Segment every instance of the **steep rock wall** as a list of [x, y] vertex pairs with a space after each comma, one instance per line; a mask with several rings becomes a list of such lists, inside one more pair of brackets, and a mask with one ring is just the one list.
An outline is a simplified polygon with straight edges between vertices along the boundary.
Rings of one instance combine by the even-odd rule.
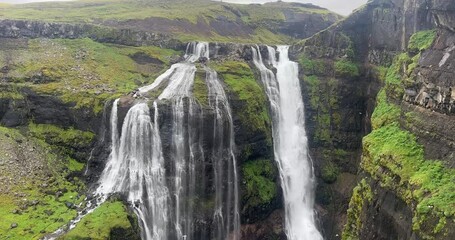
[[[417, 167], [423, 159], [425, 164], [434, 165], [424, 159], [440, 159], [445, 166], [437, 171], [447, 177], [453, 166], [453, 116], [451, 112], [453, 77], [446, 75], [452, 72], [449, 51], [454, 42], [449, 40], [453, 34], [453, 1], [426, 1], [371, 1], [346, 19], [324, 31], [294, 46], [295, 58], [300, 60], [303, 71], [304, 94], [308, 97], [306, 102], [308, 127], [313, 144], [312, 149], [317, 174], [320, 178], [317, 193], [325, 232], [327, 239], [336, 239], [340, 234], [345, 239], [414, 239], [427, 238], [448, 239], [452, 237], [450, 212], [443, 216], [436, 210], [430, 212], [431, 218], [421, 212], [421, 201], [432, 201], [415, 196], [408, 200], [402, 193], [417, 186], [425, 189], [426, 183], [416, 180], [418, 172], [407, 172], [415, 177], [408, 181], [402, 172], [398, 172], [387, 162], [378, 161], [378, 156], [368, 154], [372, 147], [366, 143], [389, 140], [371, 137], [384, 130], [380, 125], [396, 116], [402, 116], [390, 122], [399, 123], [402, 129], [416, 135], [416, 146], [423, 146], [423, 155], [412, 156]], [[419, 31], [437, 28], [436, 40], [420, 46], [416, 42], [425, 41], [427, 32]], [[329, 102], [333, 98], [348, 99], [350, 103], [341, 108]], [[391, 78], [391, 70], [386, 68], [392, 64], [400, 71], [396, 78]], [[381, 99], [385, 99], [399, 107], [381, 105]], [[375, 101], [377, 93], [383, 85], [387, 94], [381, 93]], [[371, 124], [375, 130], [371, 136], [362, 140], [371, 130]], [[348, 128], [350, 122], [356, 122], [360, 127]], [[439, 66], [445, 53], [447, 62]], [[442, 189], [444, 184], [435, 180], [437, 186]], [[337, 121], [338, 116], [349, 116], [341, 121]], [[450, 204], [454, 201], [449, 199], [441, 200]], [[380, 167], [374, 170], [368, 169], [373, 166]], [[390, 184], [389, 173], [394, 180]], [[360, 116], [356, 119], [353, 110]], [[400, 60], [394, 60], [400, 53]], [[435, 190], [428, 190], [432, 196]], [[362, 103], [354, 108], [356, 102]], [[398, 158], [392, 154], [391, 159]], [[408, 146], [402, 149], [413, 148]]]

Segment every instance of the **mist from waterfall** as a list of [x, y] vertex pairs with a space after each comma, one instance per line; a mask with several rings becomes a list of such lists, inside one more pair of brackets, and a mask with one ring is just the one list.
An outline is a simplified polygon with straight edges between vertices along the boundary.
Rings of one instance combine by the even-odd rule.
[[[128, 111], [121, 127], [121, 132], [118, 128], [119, 118], [118, 109], [121, 101], [117, 99], [113, 104], [110, 117], [111, 131], [111, 153], [99, 181], [100, 185], [96, 192], [105, 198], [113, 193], [121, 193], [127, 196], [139, 219], [142, 239], [151, 240], [182, 239], [203, 239], [204, 234], [209, 235], [208, 239], [239, 239], [240, 219], [239, 210], [238, 175], [236, 167], [234, 136], [231, 110], [221, 83], [215, 71], [204, 65], [209, 98], [209, 108], [206, 112], [192, 95], [197, 60], [209, 60], [209, 43], [188, 43], [184, 61], [173, 65], [152, 83], [139, 89], [134, 104]], [[215, 201], [210, 227], [196, 237], [195, 214], [201, 209], [194, 209], [198, 199], [202, 199], [208, 189], [214, 189]], [[169, 153], [164, 153], [159, 119], [162, 105], [170, 105], [171, 124], [171, 137]], [[213, 146], [208, 150], [204, 150], [202, 129], [204, 113], [213, 115], [213, 135], [210, 140]], [[214, 178], [213, 183], [203, 183], [197, 180], [204, 179], [196, 173], [206, 171], [206, 166], [211, 164]], [[150, 93], [161, 91], [158, 97], [152, 99]], [[206, 189], [197, 189], [195, 184], [202, 184]], [[153, 114], [150, 110], [152, 102]]]
[[[289, 60], [288, 51], [288, 46], [278, 46], [277, 50], [279, 54], [278, 61], [276, 58], [276, 50], [268, 45], [267, 50], [268, 59], [264, 61], [259, 47], [252, 48], [253, 56], [253, 62], [260, 72], [262, 82], [270, 103], [271, 113], [273, 122], [272, 127], [275, 159], [278, 165], [284, 198], [285, 208], [285, 226], [288, 239], [293, 240], [316, 240], [323, 239], [316, 226], [314, 212], [314, 179], [312, 165], [308, 150], [308, 141], [305, 128], [304, 107], [298, 75], [298, 64]], [[276, 69], [276, 75], [271, 69]]]

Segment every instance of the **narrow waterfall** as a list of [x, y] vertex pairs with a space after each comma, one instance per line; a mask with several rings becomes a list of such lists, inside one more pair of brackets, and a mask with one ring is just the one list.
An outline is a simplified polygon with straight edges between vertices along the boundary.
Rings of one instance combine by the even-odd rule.
[[[238, 176], [236, 165], [233, 126], [231, 110], [221, 83], [217, 76], [216, 72], [205, 66], [206, 82], [209, 93], [209, 105], [208, 114], [213, 113], [213, 137], [204, 141], [211, 142], [212, 149], [205, 149], [203, 135], [200, 131], [205, 110], [195, 100], [192, 93], [197, 61], [209, 59], [209, 43], [189, 43], [184, 61], [173, 65], [150, 85], [142, 87], [135, 95], [135, 102], [126, 115], [120, 133], [118, 127], [118, 111], [119, 99], [114, 102], [111, 112], [111, 151], [108, 161], [99, 181], [100, 185], [97, 192], [106, 198], [109, 194], [118, 192], [127, 195], [139, 219], [142, 232], [142, 239], [150, 240], [183, 239], [239, 239], [240, 217], [239, 213]], [[196, 215], [201, 215], [200, 209], [195, 209], [198, 199], [203, 199], [209, 190], [214, 188], [215, 194], [213, 214], [208, 220], [207, 226], [204, 233], [195, 234]], [[162, 135], [159, 123], [160, 105], [171, 107], [170, 125], [171, 137], [169, 152], [163, 152]], [[200, 177], [196, 173], [205, 173], [206, 166], [211, 166], [214, 180], [207, 183], [199, 182]], [[152, 97], [151, 93], [162, 91], [157, 97]], [[151, 101], [153, 101], [153, 114], [149, 111]], [[196, 189], [196, 184], [201, 184], [205, 189]]]
[[[274, 155], [279, 168], [285, 204], [285, 224], [287, 238], [293, 240], [314, 240], [323, 239], [317, 228], [315, 223], [314, 208], [314, 181], [312, 165], [308, 150], [308, 142], [305, 127], [304, 108], [298, 76], [298, 64], [289, 60], [287, 46], [278, 46], [279, 57], [277, 62], [275, 49], [271, 47], [267, 47], [268, 52], [267, 67], [261, 55], [259, 47], [252, 48], [253, 54], [253, 62], [260, 72], [262, 81], [271, 106], [273, 126]], [[270, 68], [275, 68], [277, 71], [276, 76]]]
[[[234, 135], [232, 115], [230, 106], [222, 85], [219, 80], [216, 72], [205, 66], [206, 76], [206, 80], [209, 96], [209, 105], [215, 111], [215, 115], [213, 127], [213, 142], [212, 159], [214, 167], [216, 193], [214, 218], [216, 229], [216, 239], [224, 239], [230, 232], [234, 233], [229, 238], [233, 240], [239, 239], [240, 223], [238, 185], [238, 174], [236, 168], [236, 158], [234, 152], [235, 145], [234, 140]], [[229, 189], [225, 197], [223, 189]]]

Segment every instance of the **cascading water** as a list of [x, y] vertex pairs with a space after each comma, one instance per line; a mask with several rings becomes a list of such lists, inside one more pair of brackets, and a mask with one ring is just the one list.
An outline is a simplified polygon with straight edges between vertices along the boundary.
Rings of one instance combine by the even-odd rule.
[[[216, 228], [216, 239], [224, 239], [228, 233], [232, 232], [231, 240], [239, 239], [240, 219], [238, 201], [239, 203], [238, 188], [238, 174], [236, 168], [236, 158], [234, 152], [235, 145], [234, 140], [233, 124], [231, 110], [225, 93], [223, 87], [218, 78], [216, 72], [205, 66], [206, 76], [206, 80], [209, 96], [209, 105], [215, 111], [215, 115], [213, 129], [213, 141], [214, 145], [212, 151], [212, 159], [214, 168], [216, 192], [214, 220]], [[228, 189], [226, 197], [223, 194], [224, 187]], [[228, 129], [225, 125], [226, 120]], [[233, 215], [231, 218], [231, 211]], [[225, 177], [227, 174], [227, 180]]]
[[307, 136], [305, 131], [304, 108], [298, 76], [298, 67], [297, 63], [290, 61], [288, 55], [288, 46], [278, 46], [279, 57], [277, 62], [275, 49], [271, 47], [267, 47], [268, 53], [268, 59], [267, 64], [277, 69], [276, 77], [272, 71], [265, 66], [259, 47], [252, 48], [253, 54], [253, 62], [261, 73], [261, 78], [270, 103], [273, 122], [273, 131], [274, 153], [279, 168], [285, 204], [285, 224], [287, 238], [293, 240], [314, 240], [323, 239], [317, 228], [315, 223], [314, 208], [314, 182], [312, 165], [308, 150]]
[[152, 122], [148, 105], [144, 102], [136, 104], [128, 111], [123, 124], [120, 139], [118, 135], [117, 122], [117, 108], [118, 100], [116, 100], [113, 107], [111, 117], [112, 148], [109, 160], [100, 179], [101, 185], [96, 192], [106, 195], [110, 193], [118, 192], [127, 194], [129, 202], [133, 203], [136, 212], [141, 222], [143, 239], [167, 239], [168, 205], [168, 189], [166, 188], [164, 162], [161, 147], [161, 139], [159, 135], [157, 119], [158, 119], [157, 108], [157, 104], [154, 105], [155, 111], [154, 121]]
[[[197, 131], [202, 124], [203, 110], [192, 96], [192, 90], [196, 69], [195, 61], [209, 59], [209, 43], [189, 43], [184, 62], [175, 64], [150, 85], [140, 88], [136, 95], [140, 99], [130, 109], [124, 119], [120, 136], [118, 129], [118, 109], [119, 100], [115, 100], [111, 113], [111, 151], [108, 161], [100, 179], [100, 185], [96, 192], [105, 197], [116, 192], [126, 194], [140, 220], [142, 239], [150, 240], [183, 239], [196, 239], [195, 230], [195, 216], [194, 202], [205, 194], [196, 191], [196, 172], [208, 164], [203, 161], [210, 161], [213, 167], [214, 183], [206, 188], [215, 190], [215, 207], [211, 221], [212, 225], [206, 234], [203, 233], [197, 236], [207, 236], [211, 239], [239, 239], [240, 218], [239, 214], [238, 177], [236, 165], [232, 117], [230, 108], [222, 86], [214, 71], [205, 66], [207, 87], [209, 92], [209, 106], [214, 115], [212, 149], [205, 154], [201, 134]], [[159, 106], [162, 102], [171, 106], [171, 138], [169, 154], [163, 153], [159, 122]], [[148, 92], [157, 91], [166, 83], [166, 87], [153, 102], [154, 114], [152, 119], [147, 100]]]

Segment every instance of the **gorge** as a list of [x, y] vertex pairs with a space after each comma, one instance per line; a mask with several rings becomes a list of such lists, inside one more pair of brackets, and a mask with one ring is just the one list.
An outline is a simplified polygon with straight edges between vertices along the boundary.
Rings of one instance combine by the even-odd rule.
[[70, 2], [0, 6], [0, 239], [341, 239], [454, 239], [455, 197], [454, 156], [455, 138], [453, 56], [455, 37], [455, 2], [451, 0], [372, 0], [345, 18], [313, 5], [281, 2], [245, 5], [200, 0], [184, 1], [85, 0]]

